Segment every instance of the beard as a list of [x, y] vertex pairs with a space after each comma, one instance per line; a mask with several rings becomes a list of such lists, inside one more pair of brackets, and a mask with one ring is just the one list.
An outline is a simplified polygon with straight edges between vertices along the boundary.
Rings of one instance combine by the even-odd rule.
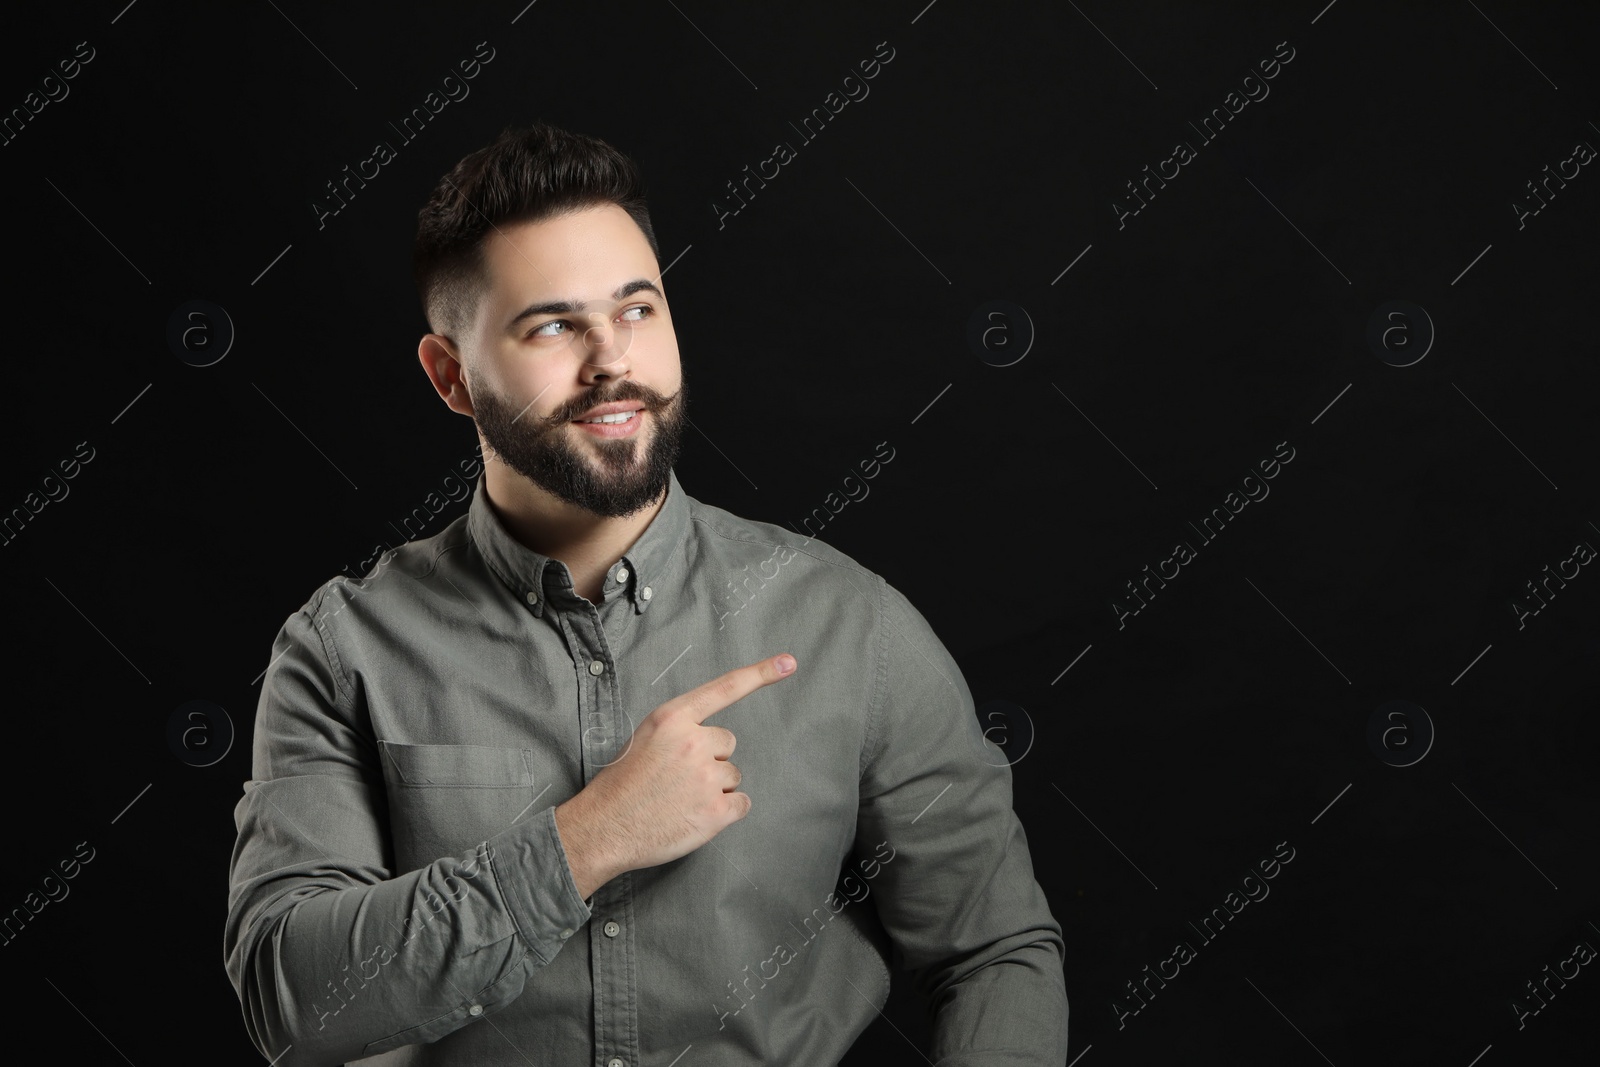
[[[473, 397], [474, 420], [489, 446], [509, 467], [559, 499], [602, 517], [624, 517], [654, 504], [667, 488], [679, 453], [687, 406], [686, 383], [670, 398], [632, 379], [624, 379], [611, 389], [598, 388], [542, 419], [524, 413], [524, 409], [489, 389]], [[646, 442], [646, 426], [641, 425], [628, 438], [606, 439], [572, 427], [570, 420], [599, 405], [616, 401], [636, 401], [645, 405], [638, 417], [654, 424]]]

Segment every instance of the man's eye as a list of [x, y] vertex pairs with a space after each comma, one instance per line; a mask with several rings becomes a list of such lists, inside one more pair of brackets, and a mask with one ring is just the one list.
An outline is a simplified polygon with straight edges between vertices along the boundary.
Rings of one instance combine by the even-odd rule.
[[[571, 324], [564, 320], [552, 320], [530, 331], [527, 337], [550, 337], [560, 335], [549, 328], [559, 326], [564, 328], [559, 333], [570, 333]], [[628, 316], [635, 312], [643, 313], [636, 317], [623, 320], [632, 323], [640, 322], [654, 314], [654, 309], [648, 305], [639, 305], [623, 311], [622, 316]]]

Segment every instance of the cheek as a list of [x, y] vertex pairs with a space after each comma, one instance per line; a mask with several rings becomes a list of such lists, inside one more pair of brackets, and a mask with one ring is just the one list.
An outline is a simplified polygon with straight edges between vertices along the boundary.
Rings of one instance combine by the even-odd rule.
[[653, 378], [660, 383], [659, 388], [664, 395], [670, 395], [677, 392], [683, 384], [683, 367], [675, 341], [660, 351], [650, 363]]
[[505, 386], [497, 391], [507, 404], [514, 407], [514, 413], [522, 413], [526, 408], [526, 417], [536, 414], [548, 416], [560, 405], [569, 399], [569, 394], [577, 390], [562, 387], [560, 378], [549, 361], [534, 362], [530, 360], [509, 370]]
[[662, 381], [676, 378], [679, 373], [681, 364], [679, 347], [675, 335], [669, 325], [663, 323], [663, 327], [638, 336], [630, 353], [639, 369], [648, 369], [655, 378]]

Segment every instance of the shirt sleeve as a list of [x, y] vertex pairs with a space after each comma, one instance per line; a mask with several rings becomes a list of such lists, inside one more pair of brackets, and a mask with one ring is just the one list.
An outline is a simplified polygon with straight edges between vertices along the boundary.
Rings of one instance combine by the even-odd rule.
[[1012, 807], [1012, 774], [1004, 753], [983, 739], [968, 686], [955, 662], [928, 623], [904, 595], [879, 576], [878, 666], [863, 757], [857, 839], [858, 851], [878, 849], [873, 887], [877, 913], [892, 941], [897, 967], [908, 972], [933, 1013], [933, 1063], [938, 1067], [1059, 1067], [1066, 1062], [1068, 1019], [1062, 932], [1034, 875], [1024, 830]]
[[234, 811], [238, 836], [231, 857], [224, 951], [227, 973], [240, 999], [248, 1034], [262, 1055], [284, 1067], [334, 1065], [408, 1044], [430, 1042], [512, 1003], [538, 969], [549, 963], [592, 911], [580, 897], [555, 826], [553, 806], [464, 852], [396, 876], [387, 829], [387, 795], [370, 719], [345, 678], [328, 616], [316, 614], [328, 591], [327, 585], [278, 632], [257, 709], [251, 776]]

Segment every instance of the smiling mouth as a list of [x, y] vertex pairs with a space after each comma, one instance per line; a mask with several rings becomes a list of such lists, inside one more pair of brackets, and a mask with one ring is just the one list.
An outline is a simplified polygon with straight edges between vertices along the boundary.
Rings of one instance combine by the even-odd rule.
[[582, 424], [591, 424], [612, 425], [625, 424], [643, 413], [643, 408], [631, 411], [622, 412], [590, 419], [577, 419], [572, 421]]

